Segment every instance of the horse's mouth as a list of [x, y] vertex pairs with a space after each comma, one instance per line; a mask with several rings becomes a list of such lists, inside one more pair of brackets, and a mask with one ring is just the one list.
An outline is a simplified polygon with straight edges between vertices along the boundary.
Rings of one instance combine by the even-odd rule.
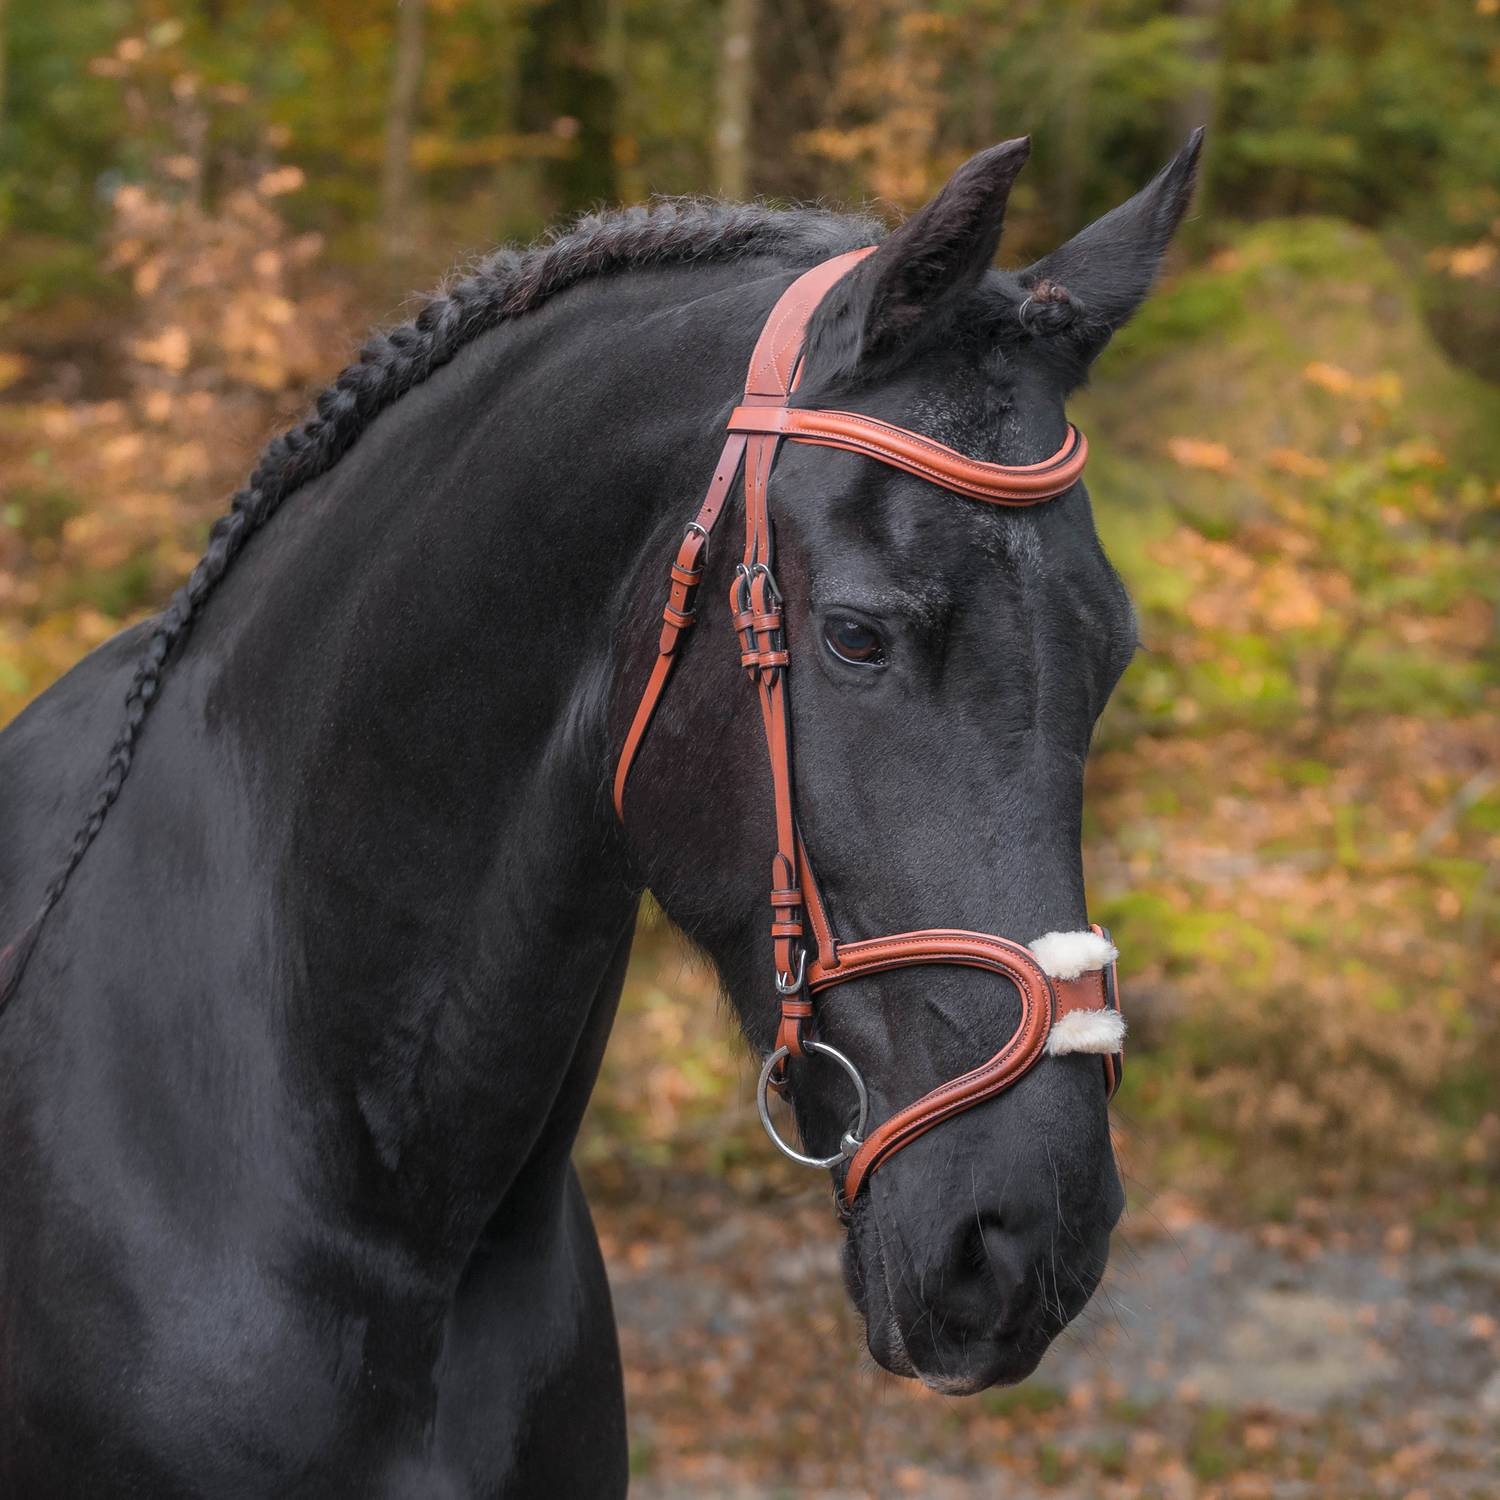
[[845, 1281], [851, 1298], [864, 1318], [868, 1350], [878, 1365], [895, 1376], [917, 1380], [936, 1393], [953, 1396], [975, 1394], [992, 1386], [1016, 1384], [1032, 1375], [1053, 1340], [1086, 1302], [1092, 1285], [1077, 1300], [1077, 1307], [1063, 1307], [1044, 1298], [1008, 1312], [998, 1288], [991, 1288], [989, 1297], [977, 1298], [972, 1284], [963, 1296], [944, 1303], [937, 1299], [901, 1306], [891, 1286], [891, 1265], [877, 1219], [872, 1213], [858, 1231], [852, 1230], [845, 1244]]

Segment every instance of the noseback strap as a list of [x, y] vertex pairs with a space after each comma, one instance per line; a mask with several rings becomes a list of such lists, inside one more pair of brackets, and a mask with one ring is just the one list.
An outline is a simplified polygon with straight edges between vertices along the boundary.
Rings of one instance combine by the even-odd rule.
[[[855, 412], [792, 407], [808, 322], [828, 290], [872, 250], [871, 246], [836, 257], [802, 274], [786, 289], [763, 326], [750, 361], [742, 404], [734, 410], [710, 488], [671, 565], [656, 656], [617, 762], [612, 798], [621, 819], [629, 775], [693, 624], [709, 541], [738, 475], [744, 473], [745, 548], [730, 593], [730, 614], [743, 665], [758, 700], [771, 770], [775, 841], [771, 872], [771, 934], [781, 1015], [775, 1050], [763, 1069], [759, 1102], [771, 1137], [794, 1158], [818, 1166], [848, 1160], [842, 1200], [847, 1209], [875, 1167], [933, 1126], [1011, 1086], [1045, 1054], [1056, 1020], [1077, 1009], [1115, 1009], [1112, 973], [1051, 979], [1036, 954], [1007, 938], [955, 929], [937, 929], [847, 943], [837, 940], [797, 824], [787, 674], [791, 664], [776, 564], [768, 482], [782, 441], [838, 448], [864, 456], [971, 499], [1007, 506], [1035, 505], [1061, 495], [1079, 481], [1087, 456], [1087, 441], [1071, 424], [1061, 448], [1037, 464], [1005, 465], [970, 458], [929, 437]], [[863, 1090], [852, 1063], [813, 1038], [814, 995], [830, 986], [894, 969], [935, 962], [985, 969], [1012, 982], [1021, 997], [1022, 1019], [1014, 1034], [990, 1061], [922, 1096], [876, 1127], [863, 1142], [848, 1134], [841, 1154], [822, 1162], [791, 1152], [776, 1135], [765, 1110], [764, 1089], [785, 1085], [785, 1061], [813, 1054], [837, 1057]], [[1119, 1077], [1119, 1059], [1104, 1059], [1106, 1087], [1111, 1093]]]
[[1005, 1045], [983, 1065], [945, 1083], [899, 1111], [870, 1132], [849, 1163], [843, 1187], [844, 1203], [852, 1205], [867, 1175], [898, 1150], [938, 1124], [1005, 1090], [1041, 1058], [1054, 1015], [1054, 997], [1046, 974], [1024, 946], [996, 936], [956, 930], [931, 930], [844, 944], [839, 947], [839, 969], [832, 974], [815, 967], [809, 983], [815, 992], [828, 985], [903, 967], [939, 962], [987, 969], [1012, 981], [1021, 998], [1021, 1021]]
[[[843, 1186], [844, 1204], [852, 1204], [867, 1176], [894, 1153], [936, 1125], [987, 1100], [1013, 1085], [1044, 1056], [1052, 1028], [1060, 1018], [1079, 1010], [1114, 1010], [1113, 970], [1092, 970], [1066, 980], [1051, 978], [1028, 947], [997, 936], [957, 929], [931, 929], [837, 945], [837, 967], [815, 960], [808, 970], [808, 987], [814, 995], [836, 984], [902, 968], [934, 964], [956, 965], [987, 970], [1012, 981], [1021, 999], [1021, 1018], [1015, 1030], [998, 1052], [978, 1067], [937, 1087], [897, 1112], [868, 1135], [849, 1163]], [[1104, 1057], [1106, 1096], [1112, 1096], [1120, 1078], [1117, 1057]]]

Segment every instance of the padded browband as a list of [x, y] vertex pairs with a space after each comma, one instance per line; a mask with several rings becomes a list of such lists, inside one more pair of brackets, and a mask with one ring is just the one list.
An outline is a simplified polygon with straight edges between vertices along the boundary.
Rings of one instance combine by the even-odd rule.
[[1070, 423], [1064, 443], [1049, 459], [1022, 467], [974, 460], [937, 441], [870, 416], [838, 410], [785, 407], [743, 406], [735, 408], [727, 425], [729, 432], [773, 434], [789, 441], [840, 448], [866, 456], [966, 496], [1000, 505], [1027, 506], [1062, 495], [1080, 479], [1087, 459], [1087, 441]]

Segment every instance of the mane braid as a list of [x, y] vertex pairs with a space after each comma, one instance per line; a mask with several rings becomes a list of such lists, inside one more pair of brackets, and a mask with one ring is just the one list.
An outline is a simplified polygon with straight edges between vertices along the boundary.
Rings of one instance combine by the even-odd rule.
[[873, 242], [885, 233], [878, 221], [812, 209], [784, 210], [698, 199], [665, 199], [646, 207], [587, 215], [528, 249], [503, 248], [482, 261], [472, 272], [430, 297], [413, 320], [368, 340], [355, 361], [317, 398], [312, 416], [267, 444], [246, 485], [232, 496], [229, 510], [211, 528], [207, 549], [154, 626], [134, 670], [119, 731], [109, 751], [99, 788], [58, 870], [46, 887], [37, 914], [14, 942], [0, 950], [0, 1007], [10, 1000], [44, 923], [102, 826], [129, 774], [143, 723], [159, 692], [168, 657], [187, 635], [211, 593], [251, 537], [298, 487], [331, 469], [383, 410], [434, 373], [477, 337], [586, 279], [631, 269], [732, 261], [758, 256], [781, 256], [795, 267]]

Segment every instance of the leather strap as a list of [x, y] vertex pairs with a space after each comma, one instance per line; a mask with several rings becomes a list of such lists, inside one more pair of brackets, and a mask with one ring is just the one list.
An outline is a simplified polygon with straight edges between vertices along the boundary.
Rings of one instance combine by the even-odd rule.
[[841, 411], [785, 407], [741, 406], [732, 413], [728, 425], [730, 432], [769, 433], [803, 443], [840, 448], [859, 453], [971, 498], [1008, 506], [1026, 506], [1064, 494], [1081, 477], [1087, 458], [1087, 443], [1081, 432], [1069, 423], [1065, 442], [1051, 457], [1033, 465], [1011, 466], [970, 459], [939, 442], [872, 417]]
[[680, 638], [696, 623], [694, 604], [709, 540], [737, 475], [748, 438], [735, 433], [726, 441], [704, 500], [686, 532], [670, 570], [668, 593], [656, 658], [624, 742], [616, 768], [613, 787], [613, 801], [617, 816], [623, 821], [623, 796], [631, 769], [677, 661]]
[[[748, 447], [746, 434], [731, 433], [723, 448], [705, 499], [687, 532], [673, 566], [658, 655], [628, 731], [616, 769], [612, 794], [616, 815], [623, 821], [624, 791], [640, 747], [675, 666], [680, 637], [695, 622], [691, 606], [708, 544]], [[794, 388], [807, 322], [827, 291], [851, 268], [874, 251], [874, 246], [857, 249], [823, 262], [797, 277], [782, 295], [759, 334], [750, 360], [745, 387], [746, 405], [758, 400], [783, 404]], [[764, 462], [766, 478], [776, 449], [773, 441], [757, 449], [757, 462]], [[695, 575], [691, 583], [678, 584], [677, 568]], [[769, 535], [768, 514], [760, 521]]]
[[756, 398], [768, 399], [773, 405], [782, 405], [795, 386], [808, 321], [829, 290], [852, 268], [875, 251], [874, 245], [843, 253], [817, 265], [798, 276], [777, 303], [758, 337], [750, 362], [745, 385], [746, 405], [756, 404]]
[[[845, 1210], [875, 1167], [925, 1131], [1009, 1087], [1042, 1057], [1054, 1020], [1074, 1009], [1118, 1008], [1113, 971], [1054, 982], [1024, 945], [997, 936], [958, 929], [933, 929], [847, 943], [839, 943], [822, 900], [795, 813], [792, 728], [785, 680], [790, 664], [781, 594], [777, 585], [769, 481], [782, 440], [832, 446], [862, 454], [971, 498], [1004, 505], [1031, 505], [1059, 496], [1079, 480], [1087, 455], [1087, 441], [1069, 424], [1066, 441], [1050, 459], [1014, 467], [971, 459], [929, 438], [863, 414], [791, 407], [808, 320], [828, 290], [872, 249], [837, 256], [798, 277], [782, 295], [758, 337], [747, 375], [744, 403], [729, 417], [729, 434], [707, 493], [671, 564], [657, 655], [621, 750], [614, 780], [614, 805], [621, 818], [627, 780], [696, 616], [695, 603], [708, 543], [738, 474], [744, 472], [745, 545], [729, 598], [744, 669], [756, 691], [771, 773], [776, 836], [771, 868], [771, 934], [782, 1009], [776, 1045], [797, 1058], [814, 1019], [813, 995], [838, 983], [910, 965], [944, 963], [983, 968], [1012, 981], [1022, 997], [1022, 1019], [1015, 1033], [988, 1062], [920, 1097], [873, 1130], [851, 1159], [842, 1191]], [[1119, 1058], [1104, 1059], [1106, 1086], [1111, 1095], [1119, 1079]], [[809, 959], [805, 943], [810, 929], [815, 950]]]
[[1033, 955], [1023, 945], [991, 935], [958, 930], [934, 929], [840, 945], [840, 970], [835, 981], [815, 968], [809, 982], [814, 991], [829, 984], [899, 968], [935, 962], [958, 964], [990, 970], [1013, 981], [1021, 997], [1022, 1017], [1016, 1030], [1002, 1048], [983, 1065], [930, 1091], [872, 1130], [850, 1162], [842, 1189], [845, 1204], [852, 1204], [868, 1174], [900, 1148], [943, 1121], [1005, 1090], [1041, 1058], [1054, 1017], [1055, 1001], [1051, 983]]
[[[1015, 1033], [988, 1062], [922, 1096], [872, 1131], [850, 1163], [843, 1187], [845, 1203], [852, 1203], [867, 1175], [891, 1154], [938, 1123], [1005, 1090], [1041, 1059], [1053, 1021], [1074, 1010], [1112, 1008], [1110, 979], [1104, 971], [1090, 971], [1069, 980], [1050, 979], [1025, 946], [996, 936], [959, 929], [931, 929], [837, 945], [838, 967], [833, 970], [814, 960], [808, 971], [808, 986], [815, 994], [841, 982], [895, 969], [933, 963], [955, 964], [989, 970], [1013, 981], [1022, 999], [1022, 1018]], [[1114, 1058], [1105, 1057], [1107, 1094], [1112, 1097], [1119, 1080]]]

